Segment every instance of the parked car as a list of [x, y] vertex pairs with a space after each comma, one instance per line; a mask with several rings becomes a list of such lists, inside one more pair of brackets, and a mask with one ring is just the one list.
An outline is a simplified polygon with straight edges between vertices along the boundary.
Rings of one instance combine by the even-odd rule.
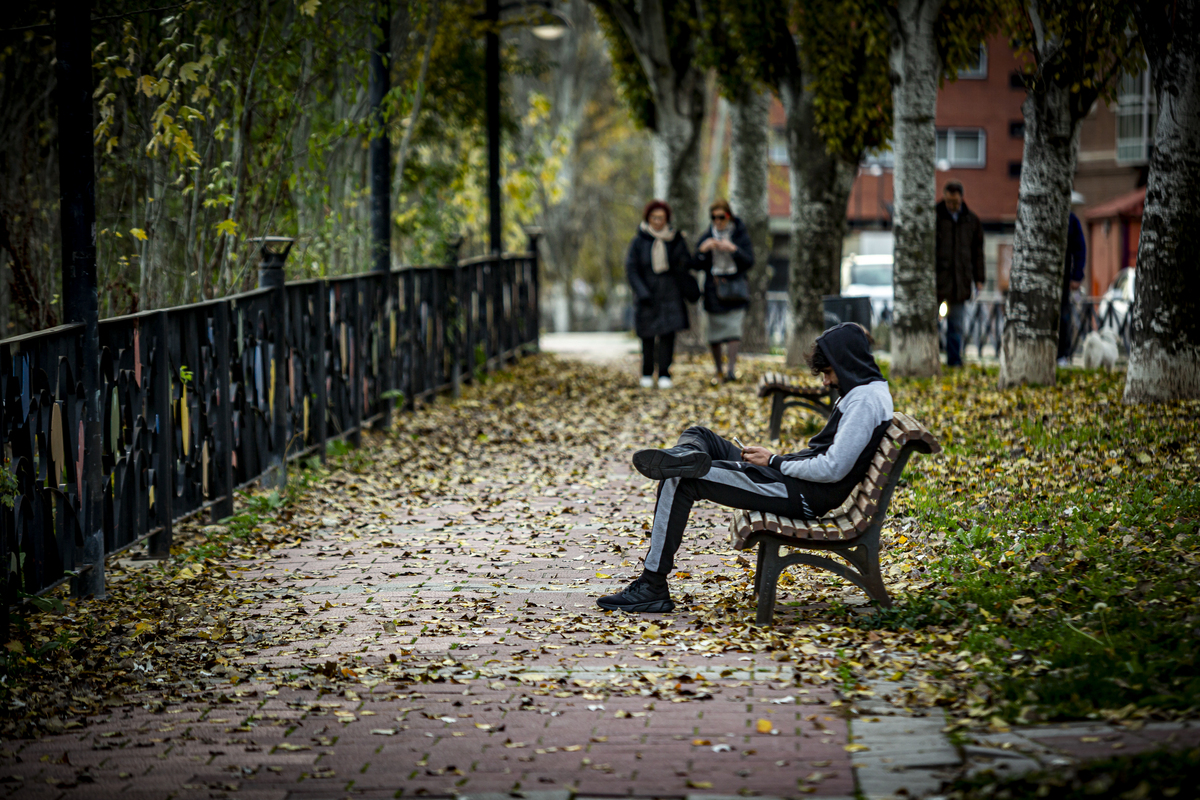
[[1133, 304], [1136, 270], [1130, 266], [1120, 270], [1111, 285], [1101, 298], [1097, 308], [1097, 316], [1101, 328], [1112, 328], [1117, 331], [1121, 329]]
[[876, 324], [890, 321], [892, 307], [894, 299], [893, 274], [893, 255], [849, 255], [843, 262], [842, 268], [843, 282], [842, 296], [866, 296], [871, 298], [873, 317]]

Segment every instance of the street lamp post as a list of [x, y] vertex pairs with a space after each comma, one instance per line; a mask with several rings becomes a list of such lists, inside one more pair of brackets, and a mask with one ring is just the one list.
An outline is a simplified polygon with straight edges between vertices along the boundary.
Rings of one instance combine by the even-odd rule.
[[491, 254], [498, 255], [502, 252], [502, 219], [500, 183], [500, 80], [499, 35], [498, 26], [500, 15], [500, 0], [486, 0], [485, 18], [489, 24], [486, 39], [485, 67], [486, 85], [485, 111], [487, 120], [488, 158], [489, 240]]

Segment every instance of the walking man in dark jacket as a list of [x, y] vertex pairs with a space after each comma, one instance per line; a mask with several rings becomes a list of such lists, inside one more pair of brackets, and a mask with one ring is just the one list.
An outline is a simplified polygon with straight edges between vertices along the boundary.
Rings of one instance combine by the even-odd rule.
[[962, 183], [951, 181], [944, 186], [943, 200], [936, 205], [936, 286], [938, 303], [947, 303], [946, 330], [947, 366], [962, 366], [962, 344], [965, 310], [964, 304], [972, 297], [972, 282], [977, 292], [981, 291], [986, 277], [983, 252], [983, 233], [980, 219], [964, 204]]
[[778, 455], [758, 446], [742, 447], [698, 425], [684, 431], [674, 448], [639, 450], [633, 457], [634, 467], [646, 477], [660, 481], [650, 540], [642, 574], [621, 592], [597, 599], [599, 607], [609, 610], [660, 613], [674, 610], [667, 582], [694, 502], [703, 498], [725, 506], [796, 518], [816, 519], [840, 505], [867, 473], [875, 453], [894, 415], [892, 397], [872, 355], [870, 334], [858, 323], [841, 323], [819, 336], [807, 359], [812, 372], [822, 375], [826, 385], [837, 386], [841, 396], [825, 427], [798, 454]]
[[[1069, 215], [1067, 244], [1062, 287], [1058, 349], [1057, 357], [1059, 366], [1070, 366], [1072, 330], [1072, 307], [1071, 294], [1081, 286], [1085, 273], [1087, 247], [1081, 223], [1073, 211]], [[1073, 192], [1073, 203], [1078, 196], [1080, 203], [1083, 197]]]

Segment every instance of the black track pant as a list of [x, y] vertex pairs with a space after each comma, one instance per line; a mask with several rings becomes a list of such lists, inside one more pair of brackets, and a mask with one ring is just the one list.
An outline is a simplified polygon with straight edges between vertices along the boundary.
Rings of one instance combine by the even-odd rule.
[[666, 575], [674, 568], [674, 556], [680, 545], [692, 506], [696, 500], [705, 499], [729, 507], [809, 519], [814, 517], [803, 495], [803, 482], [770, 467], [760, 467], [741, 460], [741, 449], [705, 427], [691, 427], [680, 436], [678, 444], [706, 451], [714, 459], [709, 472], [701, 478], [672, 478], [660, 482], [649, 551], [645, 560], [646, 570]]
[[672, 363], [675, 340], [675, 333], [671, 332], [657, 337], [647, 337], [641, 338], [642, 348], [642, 376], [653, 376], [655, 369], [655, 362], [657, 362], [659, 377], [669, 377]]

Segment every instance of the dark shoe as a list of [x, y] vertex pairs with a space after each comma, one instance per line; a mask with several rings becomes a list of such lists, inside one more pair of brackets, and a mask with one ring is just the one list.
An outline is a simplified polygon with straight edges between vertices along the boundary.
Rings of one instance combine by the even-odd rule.
[[678, 446], [670, 449], [648, 449], [639, 451], [633, 455], [633, 465], [642, 475], [655, 480], [662, 480], [675, 477], [694, 478], [707, 474], [711, 465], [711, 458], [707, 453], [688, 447]]
[[667, 584], [655, 589], [645, 578], [638, 577], [622, 592], [602, 597], [597, 600], [598, 607], [608, 610], [617, 610], [634, 613], [665, 613], [675, 610]]

